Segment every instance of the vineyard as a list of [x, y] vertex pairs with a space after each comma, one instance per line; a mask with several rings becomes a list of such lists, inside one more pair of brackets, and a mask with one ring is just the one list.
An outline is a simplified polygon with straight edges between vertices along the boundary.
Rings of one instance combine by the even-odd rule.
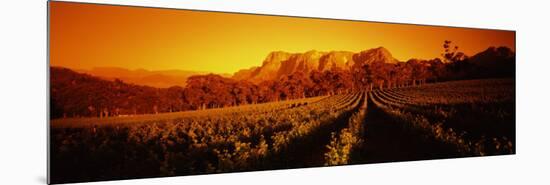
[[515, 154], [515, 83], [513, 79], [490, 79], [432, 83], [424, 85], [358, 92], [266, 103], [202, 110], [121, 117], [93, 118], [65, 118], [51, 120], [51, 173], [52, 183], [154, 177], [213, 173], [355, 164], [507, 154]]

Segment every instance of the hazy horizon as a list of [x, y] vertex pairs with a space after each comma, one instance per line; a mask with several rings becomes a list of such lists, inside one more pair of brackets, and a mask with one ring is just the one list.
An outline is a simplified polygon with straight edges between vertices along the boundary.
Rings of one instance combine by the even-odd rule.
[[[206, 70], [201, 71], [185, 69], [177, 68], [155, 69], [151, 69], [140, 67], [115, 66], [114, 65], [110, 66], [105, 65], [103, 66], [90, 66], [86, 68], [80, 67], [75, 67], [59, 65], [52, 65], [50, 61], [50, 67], [62, 67], [71, 69], [76, 70], [92, 70], [98, 68], [118, 68], [127, 70], [134, 71], [144, 70], [152, 72], [169, 71], [173, 71], [173, 70], [186, 72], [205, 73], [210, 73], [224, 75], [233, 75], [240, 70], [245, 69], [249, 69], [253, 67], [258, 67], [262, 66], [263, 60], [264, 62], [265, 56], [264, 59], [260, 60], [257, 65], [254, 65], [247, 67], [239, 69], [233, 72], [226, 72], [204, 71]], [[399, 60], [399, 62], [405, 62], [410, 59], [417, 59], [428, 60], [434, 58], [421, 58], [413, 57], [406, 60]], [[499, 46], [491, 46], [472, 54], [467, 56], [471, 56], [484, 51], [490, 47], [501, 47]], [[311, 49], [301, 52], [287, 52], [290, 53], [305, 53], [305, 52], [314, 50], [316, 49]], [[345, 50], [333, 50], [325, 51], [315, 50], [320, 52], [341, 51]], [[357, 53], [361, 51], [349, 51]], [[511, 50], [515, 52], [514, 48], [510, 48]], [[267, 57], [269, 53], [267, 53], [266, 56]], [[368, 48], [371, 49], [373, 48]], [[281, 50], [276, 50], [279, 51]], [[391, 49], [390, 52], [391, 54]], [[283, 51], [286, 52], [288, 51]], [[433, 57], [436, 58], [438, 57]]]

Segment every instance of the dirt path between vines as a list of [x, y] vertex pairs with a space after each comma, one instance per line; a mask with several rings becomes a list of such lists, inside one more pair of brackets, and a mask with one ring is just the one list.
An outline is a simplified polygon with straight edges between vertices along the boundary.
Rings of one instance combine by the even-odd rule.
[[353, 163], [376, 163], [385, 162], [408, 161], [416, 160], [437, 159], [454, 157], [458, 157], [457, 152], [450, 146], [424, 136], [419, 133], [404, 127], [404, 124], [410, 124], [398, 121], [376, 107], [370, 100], [368, 106], [368, 111], [365, 122], [365, 141], [358, 157], [358, 159], [354, 159]]

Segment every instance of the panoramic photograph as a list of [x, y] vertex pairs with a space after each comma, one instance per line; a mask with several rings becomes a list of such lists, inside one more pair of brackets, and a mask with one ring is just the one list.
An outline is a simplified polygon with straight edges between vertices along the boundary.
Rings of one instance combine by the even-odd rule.
[[298, 17], [94, 4], [49, 1], [49, 183], [67, 183], [285, 169], [501, 155], [516, 154], [516, 78], [515, 31]]

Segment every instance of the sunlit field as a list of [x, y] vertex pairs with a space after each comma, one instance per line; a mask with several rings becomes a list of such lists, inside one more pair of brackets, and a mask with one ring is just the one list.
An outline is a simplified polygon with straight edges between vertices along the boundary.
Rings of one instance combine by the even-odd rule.
[[378, 162], [478, 156], [515, 153], [514, 81], [510, 79], [490, 79], [486, 80], [471, 80], [426, 84], [427, 85], [348, 93], [344, 94], [234, 107], [139, 116], [99, 118], [72, 118], [51, 120], [51, 135], [52, 177], [58, 173], [65, 175], [53, 181], [67, 182], [85, 180], [95, 181], [100, 180], [198, 174], [337, 165]]

